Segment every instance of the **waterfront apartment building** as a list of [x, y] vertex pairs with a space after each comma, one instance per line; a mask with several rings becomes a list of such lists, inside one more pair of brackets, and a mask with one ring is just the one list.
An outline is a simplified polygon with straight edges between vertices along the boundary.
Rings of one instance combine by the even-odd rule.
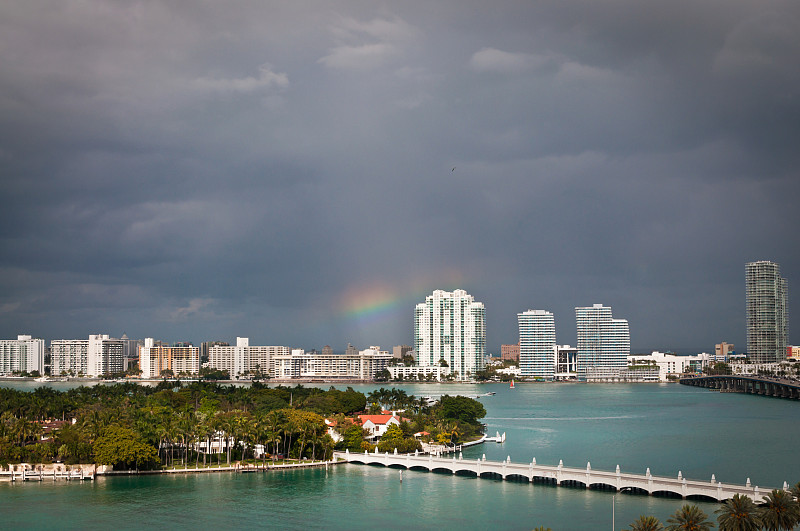
[[577, 361], [578, 349], [569, 345], [555, 345], [555, 380], [573, 380], [577, 379]]
[[432, 366], [446, 364], [459, 380], [470, 380], [477, 371], [483, 370], [486, 351], [485, 306], [465, 291], [460, 289], [452, 292], [436, 290], [426, 298], [425, 303], [416, 304], [414, 318], [414, 349], [417, 353], [419, 366]]
[[800, 346], [787, 346], [787, 350], [786, 357], [787, 359], [800, 360]]
[[35, 339], [28, 335], [18, 335], [16, 340], [0, 340], [0, 375], [10, 375], [16, 372], [26, 372], [30, 373], [37, 371], [42, 375], [44, 372], [44, 363], [45, 343], [43, 339]]
[[249, 338], [237, 337], [235, 346], [221, 345], [210, 346], [208, 350], [208, 363], [211, 368], [227, 371], [231, 378], [237, 378], [258, 373], [270, 375], [274, 367], [273, 357], [281, 355], [289, 355], [291, 351], [290, 347], [278, 346], [249, 346]]
[[504, 360], [519, 362], [520, 356], [520, 347], [519, 343], [515, 344], [501, 344], [501, 359]]
[[436, 365], [432, 366], [420, 366], [416, 365], [412, 366], [398, 365], [387, 367], [392, 380], [429, 381], [429, 380], [442, 381], [449, 373], [449, 368]]
[[368, 348], [353, 354], [331, 354], [307, 353], [301, 349], [292, 349], [291, 353], [273, 356], [272, 360], [273, 368], [271, 374], [273, 378], [284, 380], [295, 379], [352, 380], [373, 381], [381, 371], [387, 368], [390, 360], [394, 359], [392, 355], [376, 346]]
[[198, 375], [200, 367], [200, 349], [184, 343], [179, 346], [173, 346], [157, 345], [153, 338], [145, 338], [144, 345], [139, 348], [139, 366], [142, 378], [161, 378], [164, 371], [171, 371], [173, 376], [186, 375]]
[[544, 310], [529, 310], [518, 314], [519, 340], [519, 366], [522, 377], [549, 380], [553, 380], [555, 373], [555, 355], [556, 338], [554, 318], [553, 314]]
[[787, 281], [780, 276], [780, 268], [778, 264], [770, 261], [755, 261], [746, 264], [746, 306], [748, 359], [755, 363], [769, 363], [785, 359], [788, 340], [788, 326], [787, 302], [788, 294]]
[[113, 338], [106, 334], [93, 334], [86, 340], [51, 340], [51, 373], [56, 376], [63, 375], [76, 375], [91, 377], [99, 377], [106, 374], [122, 372], [124, 367], [123, 355], [124, 349], [124, 344], [122, 340]]
[[[658, 380], [664, 382], [684, 374], [699, 373], [712, 362], [712, 357], [707, 353], [702, 353], [695, 355], [679, 355], [668, 353], [662, 353], [654, 350], [650, 355], [632, 355], [628, 356], [629, 366], [637, 368], [648, 366], [658, 367]], [[631, 373], [636, 372], [631, 369]]]
[[627, 367], [627, 357], [630, 353], [630, 337], [628, 320], [612, 318], [612, 309], [601, 304], [595, 304], [590, 307], [576, 307], [577, 343], [577, 365], [578, 379], [585, 381], [595, 381], [612, 380]]

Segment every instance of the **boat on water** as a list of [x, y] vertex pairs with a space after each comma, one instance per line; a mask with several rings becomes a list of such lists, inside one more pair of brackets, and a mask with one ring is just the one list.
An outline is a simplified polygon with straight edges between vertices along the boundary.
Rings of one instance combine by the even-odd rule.
[[515, 387], [514, 380], [511, 380], [510, 385], [510, 389], [514, 389]]

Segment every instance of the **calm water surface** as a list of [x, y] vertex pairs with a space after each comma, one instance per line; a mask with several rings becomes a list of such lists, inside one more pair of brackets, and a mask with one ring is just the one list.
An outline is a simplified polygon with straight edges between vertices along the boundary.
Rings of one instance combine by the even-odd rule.
[[[287, 471], [262, 474], [213, 474], [198, 476], [101, 478], [94, 482], [0, 483], [0, 513], [4, 528], [102, 528], [137, 529], [156, 526], [177, 529], [207, 527], [319, 529], [388, 528], [455, 529], [529, 529], [543, 524], [554, 529], [610, 529], [612, 493], [409, 471], [404, 472], [401, 484], [398, 470], [345, 464], [326, 470]], [[770, 487], [800, 481], [800, 462], [793, 453], [800, 436], [800, 404], [791, 401], [710, 391], [677, 385], [637, 385], [523, 384], [510, 391], [506, 385], [449, 385], [421, 384], [398, 386], [417, 396], [438, 396], [446, 393], [473, 396], [492, 390], [498, 395], [480, 398], [487, 410], [487, 430], [507, 433], [506, 444], [489, 443], [464, 451], [464, 458], [511, 459], [516, 462], [529, 462], [535, 456], [538, 463], [582, 467], [590, 460], [593, 469], [613, 469], [618, 464], [625, 471], [677, 476], [678, 470], [690, 479], [710, 479], [712, 472], [719, 481], [743, 483], [749, 477], [754, 484]], [[616, 497], [616, 529], [622, 529], [641, 514], [652, 514], [664, 520], [684, 502], [680, 500], [622, 494]], [[33, 388], [33, 383], [1, 383], [18, 388]], [[353, 385], [357, 389], [368, 393], [375, 385]], [[716, 504], [699, 504], [710, 515]]]

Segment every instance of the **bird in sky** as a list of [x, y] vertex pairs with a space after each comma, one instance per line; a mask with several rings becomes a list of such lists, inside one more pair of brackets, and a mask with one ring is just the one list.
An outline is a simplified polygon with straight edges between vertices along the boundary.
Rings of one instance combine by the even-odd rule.
[[453, 167], [451, 171], [451, 173], [455, 171], [456, 167]]

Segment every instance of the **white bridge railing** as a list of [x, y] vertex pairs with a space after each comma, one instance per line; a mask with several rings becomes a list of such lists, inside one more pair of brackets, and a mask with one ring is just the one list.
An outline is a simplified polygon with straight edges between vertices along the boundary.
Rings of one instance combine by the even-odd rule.
[[[677, 477], [653, 476], [648, 468], [644, 475], [621, 472], [618, 465], [614, 472], [593, 470], [588, 462], [586, 468], [565, 467], [562, 460], [557, 467], [537, 464], [535, 458], [529, 464], [511, 463], [510, 458], [501, 462], [465, 459], [461, 456], [449, 458], [423, 454], [355, 453], [336, 451], [335, 456], [351, 463], [374, 464], [410, 469], [437, 470], [473, 474], [479, 477], [496, 477], [556, 484], [582, 485], [587, 488], [608, 488], [616, 491], [631, 490], [653, 495], [665, 493], [686, 497], [708, 498], [720, 501], [731, 498], [736, 494], [746, 495], [757, 503], [774, 489], [751, 486], [749, 477], [745, 485], [726, 484], [716, 481], [714, 474], [710, 481], [687, 480], [680, 471]], [[789, 487], [784, 483], [784, 489]]]

